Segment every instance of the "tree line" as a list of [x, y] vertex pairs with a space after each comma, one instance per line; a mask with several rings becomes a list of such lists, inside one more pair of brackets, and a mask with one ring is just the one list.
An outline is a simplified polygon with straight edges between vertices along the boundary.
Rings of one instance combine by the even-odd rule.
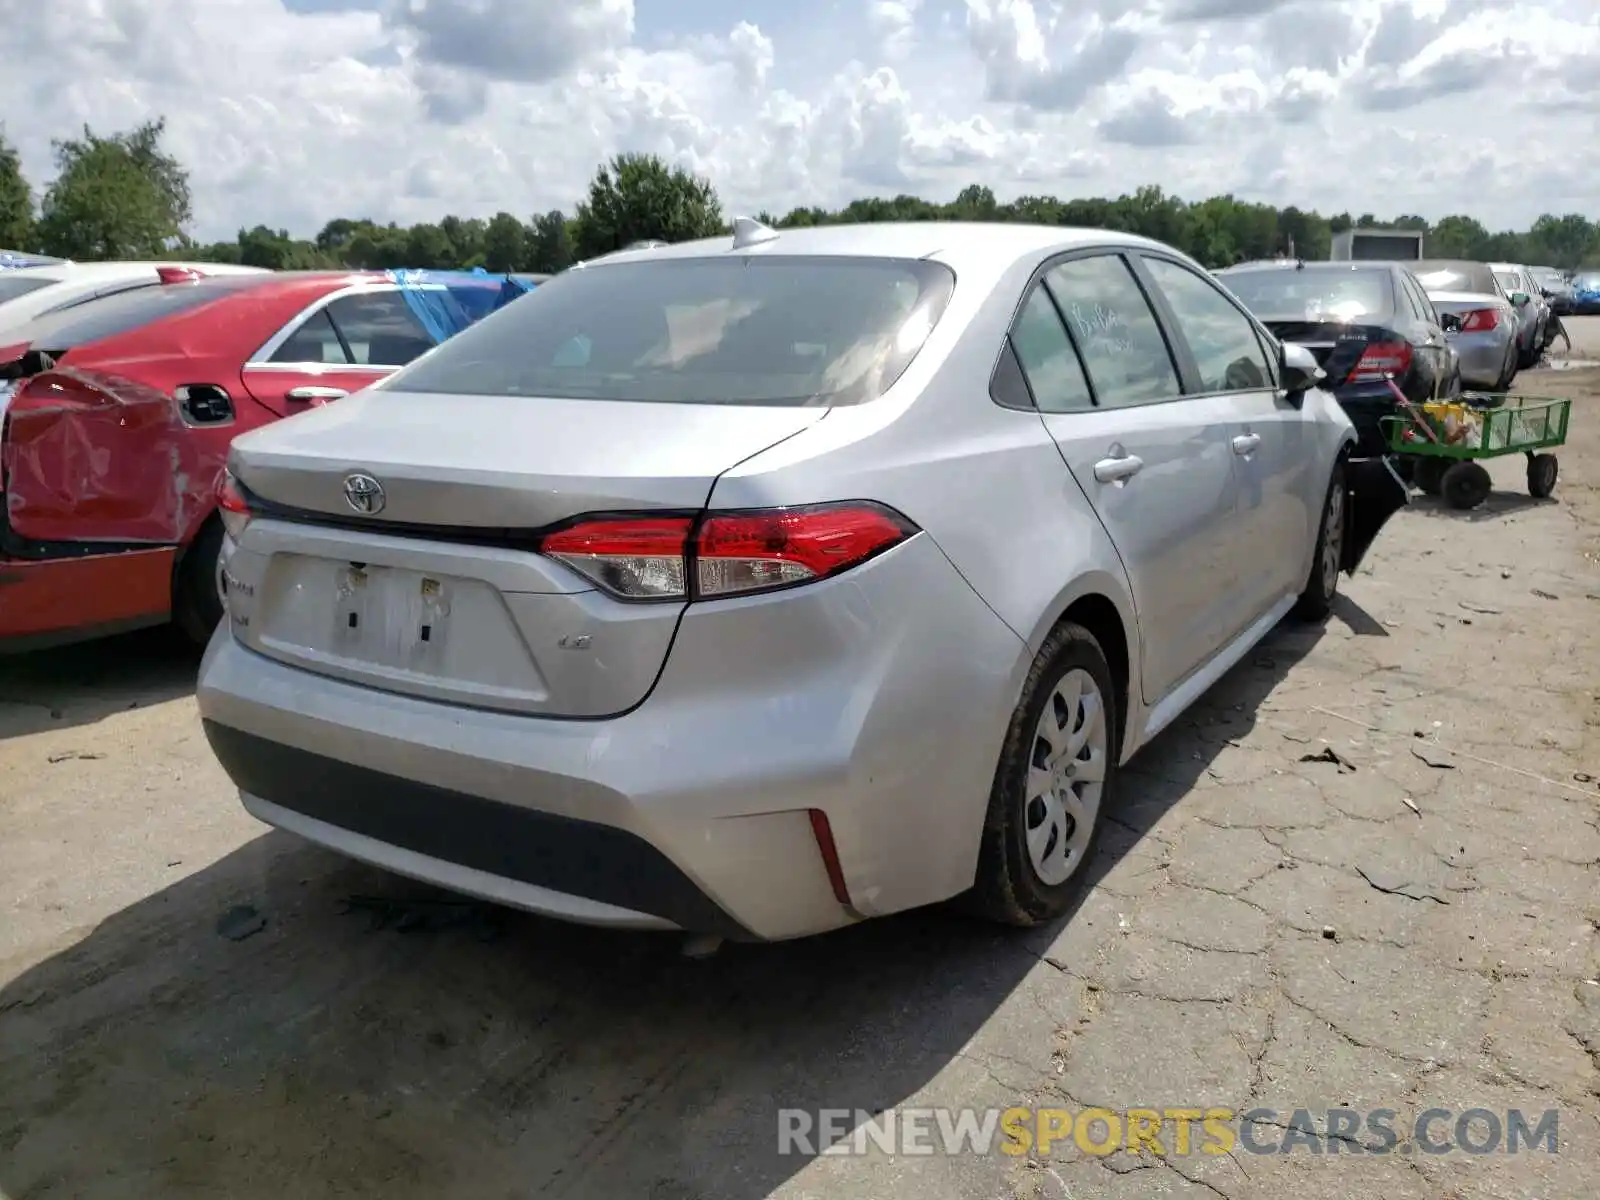
[[[222, 243], [198, 243], [186, 232], [193, 213], [187, 169], [162, 147], [165, 121], [158, 119], [124, 132], [100, 134], [85, 126], [80, 136], [53, 142], [56, 176], [37, 192], [23, 173], [18, 154], [0, 131], [0, 247], [81, 260], [180, 258], [282, 269], [483, 268], [495, 272], [549, 273], [640, 240], [680, 241], [723, 233], [730, 228], [712, 183], [651, 155], [620, 154], [598, 168], [585, 196], [572, 208], [523, 216], [505, 210], [489, 218], [447, 216], [407, 227], [360, 217], [335, 217], [310, 239], [259, 224]], [[806, 206], [757, 216], [777, 228], [852, 222], [957, 220], [1010, 221], [1103, 228], [1147, 236], [1174, 246], [1211, 267], [1290, 253], [1309, 260], [1326, 259], [1333, 234], [1352, 227], [1392, 225], [1425, 231], [1428, 256], [1576, 268], [1600, 265], [1600, 224], [1579, 213], [1541, 215], [1527, 231], [1492, 231], [1470, 215], [1451, 215], [1433, 223], [1410, 213], [1385, 222], [1370, 213], [1326, 215], [1292, 206], [1281, 208], [1224, 195], [1190, 203], [1153, 185], [1115, 198], [1059, 198], [1034, 194], [1003, 203], [983, 184], [973, 183], [946, 204], [907, 195], [855, 200], [838, 211]]]

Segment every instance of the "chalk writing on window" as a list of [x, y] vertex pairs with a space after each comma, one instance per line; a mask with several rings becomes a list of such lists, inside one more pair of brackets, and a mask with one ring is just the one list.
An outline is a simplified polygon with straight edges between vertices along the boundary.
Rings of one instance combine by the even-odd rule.
[[1120, 313], [1103, 304], [1091, 304], [1073, 303], [1069, 314], [1075, 330], [1086, 353], [1113, 354], [1124, 354], [1133, 350], [1133, 342], [1126, 323]]

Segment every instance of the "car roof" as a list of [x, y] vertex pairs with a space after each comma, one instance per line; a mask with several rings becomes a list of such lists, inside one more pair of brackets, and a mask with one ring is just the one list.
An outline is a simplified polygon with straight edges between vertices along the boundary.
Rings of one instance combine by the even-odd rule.
[[114, 281], [125, 278], [141, 278], [162, 267], [194, 270], [202, 274], [229, 275], [264, 275], [272, 273], [262, 269], [236, 265], [187, 261], [162, 260], [158, 261], [66, 262], [11, 269], [6, 272], [7, 277], [39, 278], [54, 281]]
[[1013, 258], [1086, 246], [1107, 246], [1169, 250], [1167, 246], [1149, 239], [1117, 231], [1003, 222], [938, 222], [860, 223], [777, 229], [772, 239], [738, 247], [732, 234], [640, 250], [622, 250], [587, 262], [584, 266], [670, 259], [708, 258], [736, 254], [864, 257], [890, 259], [936, 259], [948, 262], [980, 256], [991, 260], [999, 254]]
[[1355, 271], [1373, 269], [1392, 271], [1401, 265], [1395, 262], [1378, 260], [1342, 261], [1304, 261], [1289, 259], [1272, 259], [1237, 263], [1212, 272], [1219, 275], [1248, 271], [1279, 270], [1312, 271], [1335, 271], [1342, 270]]

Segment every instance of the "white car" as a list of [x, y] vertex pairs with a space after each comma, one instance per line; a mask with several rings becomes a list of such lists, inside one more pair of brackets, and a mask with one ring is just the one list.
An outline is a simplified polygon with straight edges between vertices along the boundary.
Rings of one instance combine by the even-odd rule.
[[158, 285], [174, 272], [193, 272], [206, 275], [265, 273], [265, 269], [218, 263], [148, 262], [65, 262], [0, 271], [0, 344], [4, 344], [4, 335], [43, 314], [96, 297], [133, 288]]

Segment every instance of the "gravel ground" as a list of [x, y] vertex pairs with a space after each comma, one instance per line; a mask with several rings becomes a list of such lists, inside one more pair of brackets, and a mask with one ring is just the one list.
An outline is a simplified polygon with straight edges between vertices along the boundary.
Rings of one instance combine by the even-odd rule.
[[[1097, 884], [1070, 922], [1023, 936], [927, 911], [788, 946], [735, 947], [708, 961], [681, 960], [671, 939], [573, 929], [446, 898], [267, 831], [240, 812], [200, 733], [189, 694], [195, 660], [162, 636], [135, 637], [0, 665], [0, 1197], [298, 1196], [697, 1197], [1225, 1197], [1229, 1200], [1573, 1200], [1592, 1195], [1600, 1164], [1600, 675], [1600, 372], [1529, 372], [1520, 390], [1580, 397], [1555, 503], [1529, 501], [1517, 458], [1496, 466], [1498, 494], [1469, 516], [1420, 500], [1395, 519], [1323, 632], [1284, 626], [1135, 763], [1096, 868]], [[1090, 1157], [1068, 1142], [1031, 1157], [780, 1157], [775, 1109], [910, 1105], [1200, 1106], [1391, 1109], [1559, 1109], [1560, 1154], [1223, 1155]], [[237, 905], [253, 907], [265, 927], [235, 942], [217, 924]], [[1600, 321], [1575, 322], [1576, 357], [1600, 358]]]

